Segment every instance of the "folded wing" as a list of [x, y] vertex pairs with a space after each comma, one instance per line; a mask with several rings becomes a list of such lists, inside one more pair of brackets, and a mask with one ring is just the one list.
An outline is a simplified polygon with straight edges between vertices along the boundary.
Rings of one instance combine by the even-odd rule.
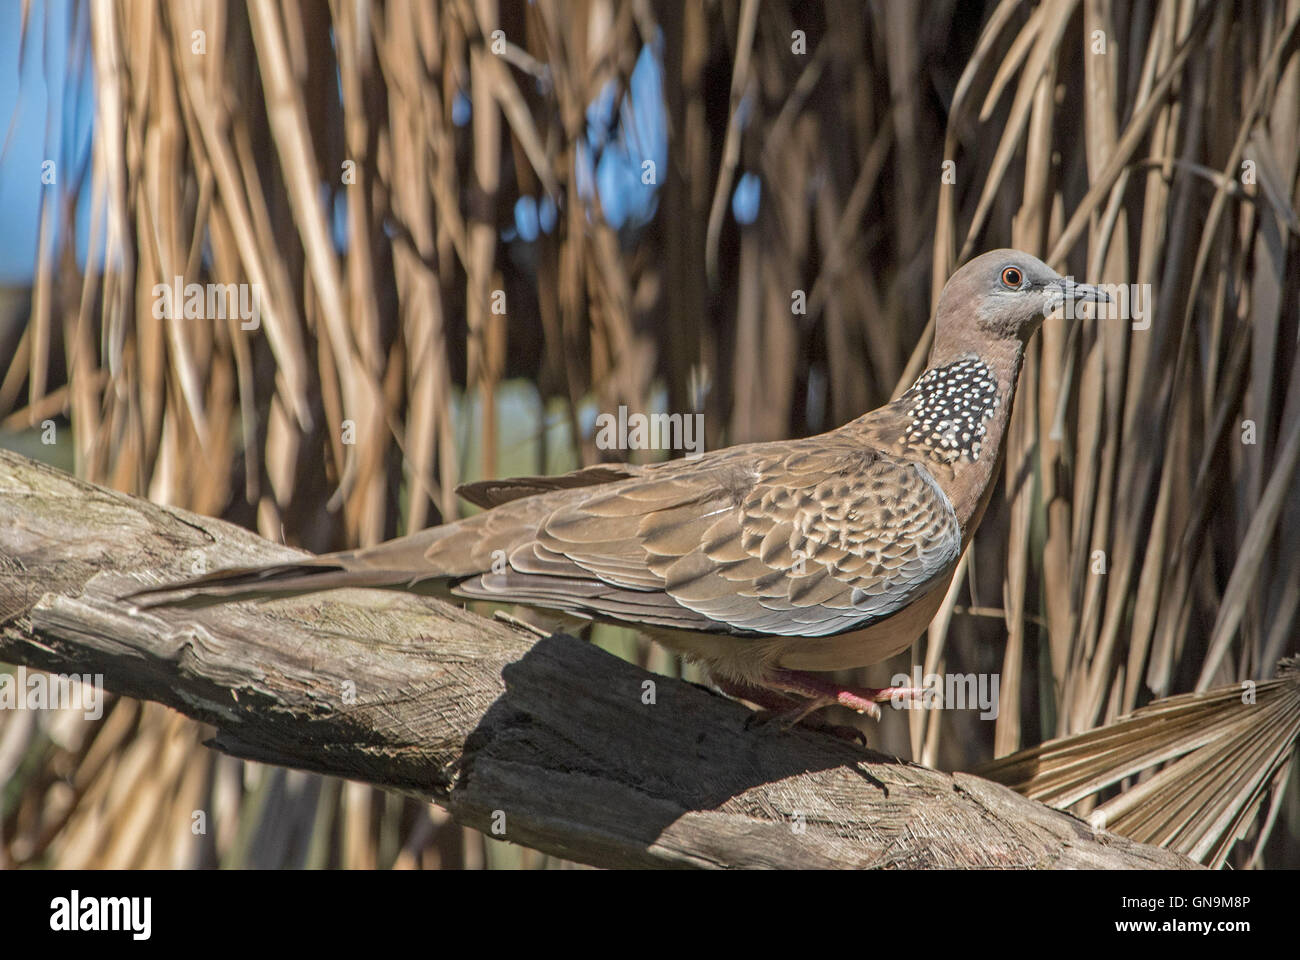
[[[456, 583], [453, 592], [464, 597], [519, 602], [591, 617], [740, 635], [826, 636], [864, 626], [897, 612], [951, 571], [961, 552], [961, 530], [948, 499], [922, 466], [881, 452], [819, 438], [818, 442], [732, 448], [715, 457], [665, 464], [620, 481], [508, 503], [479, 518], [484, 528], [474, 533], [473, 559], [483, 572]], [[434, 567], [454, 567], [460, 536], [434, 541], [426, 557]]]

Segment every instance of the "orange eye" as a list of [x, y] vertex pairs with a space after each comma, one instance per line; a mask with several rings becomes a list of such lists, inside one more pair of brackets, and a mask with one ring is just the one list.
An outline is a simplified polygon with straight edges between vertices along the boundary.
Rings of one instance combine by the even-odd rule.
[[1007, 267], [1002, 271], [1001, 278], [1004, 285], [1008, 287], [1015, 288], [1020, 286], [1023, 280], [1023, 274], [1017, 267]]

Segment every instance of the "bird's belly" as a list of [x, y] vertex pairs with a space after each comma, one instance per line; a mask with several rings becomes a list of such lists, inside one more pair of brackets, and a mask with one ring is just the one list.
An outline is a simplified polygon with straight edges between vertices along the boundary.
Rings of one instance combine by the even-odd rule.
[[777, 665], [785, 669], [819, 671], [828, 671], [863, 667], [883, 661], [905, 650], [925, 631], [944, 598], [952, 575], [894, 616], [862, 629], [828, 637], [792, 638], [777, 657]]
[[880, 662], [908, 648], [927, 627], [943, 600], [951, 580], [950, 574], [894, 616], [862, 629], [825, 637], [774, 636], [764, 637], [741, 637], [718, 633], [704, 633], [664, 630], [648, 631], [657, 641], [734, 679], [758, 681], [773, 668], [818, 671], [829, 671], [861, 667]]

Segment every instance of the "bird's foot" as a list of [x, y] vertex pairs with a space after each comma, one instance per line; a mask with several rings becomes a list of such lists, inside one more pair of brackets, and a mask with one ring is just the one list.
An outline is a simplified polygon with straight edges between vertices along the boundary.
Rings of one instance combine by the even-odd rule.
[[841, 724], [833, 724], [809, 714], [806, 704], [792, 700], [790, 709], [779, 711], [763, 708], [755, 712], [746, 721], [747, 728], [776, 724], [785, 729], [790, 729], [796, 726], [842, 740], [856, 743], [864, 747], [868, 746], [866, 734], [857, 727]]
[[812, 715], [815, 711], [829, 704], [813, 702], [788, 696], [771, 688], [714, 676], [713, 681], [717, 687], [729, 696], [747, 701], [759, 707], [760, 711], [747, 720], [747, 725], [754, 724], [778, 723], [787, 728], [797, 725], [841, 739], [867, 746], [867, 738], [863, 731], [853, 726], [830, 723]]
[[818, 676], [800, 671], [780, 670], [767, 677], [767, 685], [776, 690], [795, 694], [808, 700], [803, 710], [808, 714], [828, 706], [837, 704], [879, 720], [881, 716], [880, 703], [920, 698], [924, 692], [921, 688], [904, 686], [879, 688], [867, 688], [849, 687]]

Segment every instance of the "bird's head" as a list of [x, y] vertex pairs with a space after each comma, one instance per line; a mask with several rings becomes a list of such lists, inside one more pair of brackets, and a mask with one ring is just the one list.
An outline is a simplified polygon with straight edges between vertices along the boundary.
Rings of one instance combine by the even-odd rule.
[[964, 341], [971, 350], [980, 342], [1016, 340], [1025, 343], [1042, 322], [1066, 301], [1109, 302], [1109, 296], [1095, 286], [1077, 283], [1060, 275], [1036, 257], [1015, 249], [998, 249], [975, 257], [956, 271], [948, 281], [941, 294], [936, 317], [936, 346], [942, 341], [957, 345]]

